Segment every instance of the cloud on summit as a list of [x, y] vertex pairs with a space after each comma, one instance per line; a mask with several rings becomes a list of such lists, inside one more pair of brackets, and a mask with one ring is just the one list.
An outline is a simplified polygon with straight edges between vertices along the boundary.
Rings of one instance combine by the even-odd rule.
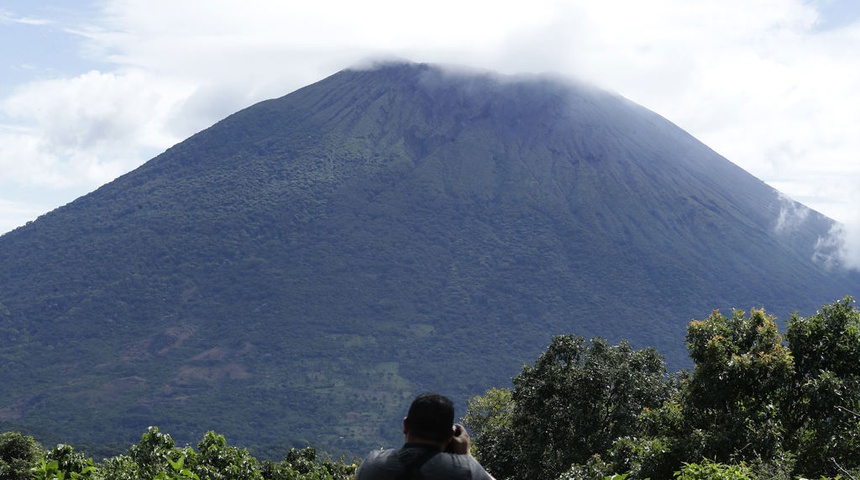
[[[162, 0], [107, 0], [82, 24], [60, 26], [69, 32], [88, 68], [73, 74], [34, 79], [0, 100], [0, 181], [36, 186], [79, 186], [79, 195], [137, 166], [174, 143], [257, 101], [283, 95], [369, 57], [396, 56], [414, 61], [465, 65], [507, 73], [552, 73], [578, 78], [619, 93], [668, 118], [731, 160], [794, 199], [847, 224], [846, 231], [854, 231], [853, 202], [860, 180], [855, 152], [860, 151], [860, 87], [860, 23], [842, 22], [830, 29], [823, 3], [798, 0], [722, 0], [641, 2], [634, 0], [535, 0], [529, 3], [443, 0], [432, 3], [396, 2], [391, 0], [286, 2], [212, 0], [204, 9]], [[0, 12], [5, 21], [33, 17], [16, 12]]]

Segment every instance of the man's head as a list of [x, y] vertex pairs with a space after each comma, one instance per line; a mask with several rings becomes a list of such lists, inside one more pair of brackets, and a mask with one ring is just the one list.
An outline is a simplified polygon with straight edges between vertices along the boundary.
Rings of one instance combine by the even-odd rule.
[[415, 398], [410, 407], [407, 416], [404, 420], [404, 433], [413, 439], [422, 439], [440, 443], [446, 442], [451, 438], [454, 419], [454, 409], [452, 401], [444, 396], [433, 393], [424, 393]]

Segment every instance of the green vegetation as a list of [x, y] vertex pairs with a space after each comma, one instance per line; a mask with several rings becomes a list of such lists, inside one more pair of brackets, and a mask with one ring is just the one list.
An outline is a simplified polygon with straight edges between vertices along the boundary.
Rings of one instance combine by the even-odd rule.
[[587, 343], [582, 337], [557, 336], [543, 355], [514, 379], [513, 389], [493, 389], [471, 400], [465, 423], [472, 428], [476, 455], [499, 480], [526, 478], [545, 479], [591, 479], [618, 478], [639, 479], [733, 479], [858, 478], [860, 470], [860, 313], [849, 296], [807, 317], [794, 316], [789, 320], [784, 343], [773, 318], [757, 308], [747, 315], [735, 310], [729, 318], [715, 311], [706, 320], [690, 322], [686, 341], [695, 367], [690, 371], [666, 376], [661, 357], [652, 350], [633, 350], [625, 341], [613, 347], [598, 338]]
[[247, 450], [227, 445], [225, 438], [211, 431], [198, 443], [196, 452], [192, 447], [178, 447], [170, 435], [160, 432], [157, 427], [150, 427], [138, 444], [132, 445], [126, 453], [95, 463], [69, 445], [60, 444], [47, 451], [31, 437], [15, 432], [0, 434], [0, 480], [140, 480], [144, 479], [169, 480], [349, 480], [356, 470], [356, 463], [319, 458], [314, 448], [290, 449], [282, 461], [277, 462], [266, 460], [261, 462], [249, 454]]
[[635, 351], [625, 341], [613, 348], [598, 338], [587, 344], [582, 337], [562, 336], [555, 338], [547, 350], [533, 366], [527, 366], [514, 380], [514, 388], [510, 398], [493, 389], [486, 399], [478, 399], [471, 404], [467, 424], [473, 426], [478, 441], [476, 449], [480, 458], [487, 461], [490, 469], [517, 478], [552, 478], [573, 463], [585, 463], [593, 453], [608, 450], [616, 438], [634, 435], [640, 429], [636, 417], [645, 408], [657, 408], [667, 399], [671, 389], [665, 378], [666, 372], [661, 359], [654, 350]]
[[[860, 477], [860, 354], [860, 313], [849, 296], [807, 317], [795, 315], [788, 322], [785, 343], [772, 316], [753, 308], [748, 316], [736, 309], [729, 318], [715, 310], [707, 319], [689, 322], [686, 342], [695, 367], [669, 376], [659, 353], [651, 348], [636, 350], [625, 341], [613, 346], [602, 340], [565, 335], [555, 337], [542, 355], [513, 379], [513, 388], [493, 388], [471, 399], [463, 421], [472, 430], [473, 453], [498, 480], [532, 479], [541, 480], [786, 480], [798, 478], [849, 479]], [[128, 479], [185, 480], [347, 480], [353, 476], [359, 461], [334, 461], [310, 447], [289, 450], [280, 462], [256, 459], [245, 449], [228, 445], [224, 436], [209, 431], [195, 448], [177, 446], [170, 436], [153, 426], [125, 453], [96, 462], [63, 443], [48, 451], [30, 436], [15, 432], [0, 434], [0, 480]]]

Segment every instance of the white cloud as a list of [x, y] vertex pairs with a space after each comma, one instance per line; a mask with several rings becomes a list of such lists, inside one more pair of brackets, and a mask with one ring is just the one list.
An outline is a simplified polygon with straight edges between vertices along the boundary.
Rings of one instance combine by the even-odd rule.
[[851, 269], [860, 270], [860, 211], [857, 207], [860, 203], [860, 192], [856, 187], [857, 176], [850, 181], [855, 183], [852, 188], [843, 193], [846, 199], [843, 203], [839, 203], [833, 206], [834, 210], [842, 212], [843, 223], [835, 225], [828, 235], [820, 239], [816, 249], [817, 257], [831, 264], [838, 264]]
[[836, 224], [827, 235], [819, 238], [815, 246], [815, 250], [814, 259], [822, 263], [828, 268], [842, 267], [855, 270], [860, 270], [860, 231], [854, 227], [857, 223], [847, 224]]
[[18, 16], [12, 13], [2, 9], [0, 9], [0, 24], [7, 23], [11, 23], [27, 25], [38, 26], [49, 25], [52, 21], [44, 19]]
[[0, 197], [0, 232], [7, 232], [34, 219], [40, 214], [44, 213], [44, 209], [30, 203], [24, 203], [12, 200], [7, 200]]
[[851, 222], [845, 225], [844, 233], [843, 249], [841, 253], [841, 259], [845, 267], [855, 270], [860, 270], [860, 227], [860, 218], [856, 218]]
[[106, 73], [92, 71], [77, 77], [33, 82], [22, 87], [0, 104], [7, 123], [0, 131], [0, 162], [4, 180], [65, 188], [71, 185], [97, 186], [141, 164], [140, 153], [160, 149], [179, 139], [164, 128], [173, 109], [187, 96], [190, 89], [156, 80], [142, 72]]
[[810, 210], [805, 206], [785, 196], [780, 196], [781, 207], [777, 222], [774, 229], [777, 234], [788, 234], [800, 227], [808, 217]]

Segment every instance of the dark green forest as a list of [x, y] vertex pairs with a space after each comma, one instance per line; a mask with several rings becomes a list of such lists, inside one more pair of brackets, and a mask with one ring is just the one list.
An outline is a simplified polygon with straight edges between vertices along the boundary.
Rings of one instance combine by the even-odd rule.
[[634, 350], [626, 341], [615, 345], [568, 335], [555, 337], [545, 353], [513, 379], [513, 389], [495, 389], [471, 400], [466, 422], [474, 431], [476, 455], [498, 479], [601, 479], [613, 475], [631, 479], [698, 478], [769, 479], [816, 478], [858, 478], [860, 468], [860, 314], [849, 296], [805, 317], [794, 315], [788, 320], [784, 339], [773, 317], [760, 309], [752, 309], [748, 315], [737, 309], [728, 317], [716, 311], [702, 321], [692, 321], [687, 328], [686, 343], [694, 368], [668, 375], [661, 355], [654, 349]]
[[[662, 356], [655, 348], [635, 349], [626, 340], [614, 345], [599, 338], [588, 339], [573, 335], [557, 335], [533, 364], [527, 365], [513, 379], [512, 388], [495, 388], [471, 399], [463, 421], [472, 433], [472, 453], [498, 480], [723, 479], [859, 478], [860, 470], [860, 314], [850, 296], [805, 317], [795, 314], [787, 322], [783, 337], [774, 318], [762, 309], [734, 310], [728, 317], [715, 309], [706, 319], [690, 321], [685, 340], [694, 367], [669, 374]], [[281, 461], [258, 460], [245, 449], [228, 445], [224, 436], [209, 431], [195, 448], [177, 446], [169, 435], [152, 426], [128, 452], [97, 462], [66, 444], [46, 449], [29, 436], [14, 431], [0, 435], [0, 479], [137, 479], [349, 479], [361, 460], [329, 457], [312, 448], [289, 449]]]

